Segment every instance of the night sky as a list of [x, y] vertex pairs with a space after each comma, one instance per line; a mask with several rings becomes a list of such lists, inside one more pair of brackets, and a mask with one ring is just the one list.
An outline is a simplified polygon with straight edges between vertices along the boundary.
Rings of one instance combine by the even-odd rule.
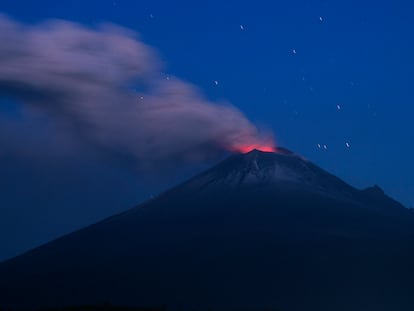
[[[227, 102], [238, 108], [251, 121], [265, 132], [273, 132], [277, 145], [291, 149], [360, 189], [377, 183], [391, 196], [409, 207], [414, 207], [414, 123], [414, 61], [414, 23], [412, 16], [414, 5], [409, 1], [189, 1], [75, 0], [45, 1], [0, 0], [0, 12], [20, 23], [35, 25], [45, 20], [60, 19], [76, 22], [89, 27], [108, 22], [123, 26], [139, 33], [141, 39], [158, 53], [165, 75], [178, 77], [198, 87], [206, 98], [214, 102]], [[128, 155], [115, 155], [102, 148], [91, 148], [74, 133], [68, 134], [69, 144], [59, 145], [60, 136], [55, 135], [58, 130], [41, 114], [22, 118], [22, 105], [17, 98], [0, 92], [0, 253], [0, 259], [5, 259], [61, 235], [131, 207], [213, 163], [219, 158], [178, 164], [153, 172], [136, 169]]]

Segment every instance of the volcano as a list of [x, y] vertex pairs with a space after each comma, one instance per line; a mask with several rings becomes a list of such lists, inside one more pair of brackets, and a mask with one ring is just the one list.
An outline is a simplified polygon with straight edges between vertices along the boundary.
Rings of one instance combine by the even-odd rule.
[[212, 168], [139, 206], [63, 237], [0, 264], [0, 307], [36, 308], [109, 303], [116, 305], [143, 306], [165, 306], [170, 310], [266, 310], [297, 311], [302, 310], [351, 311], [414, 310], [414, 213], [389, 197], [377, 186], [360, 191], [289, 150], [279, 148], [276, 153], [254, 150], [245, 154], [233, 155]]

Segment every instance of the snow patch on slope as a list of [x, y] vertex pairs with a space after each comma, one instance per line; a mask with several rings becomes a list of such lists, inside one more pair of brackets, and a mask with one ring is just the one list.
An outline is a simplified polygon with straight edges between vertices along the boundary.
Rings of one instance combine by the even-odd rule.
[[235, 189], [238, 187], [242, 187], [254, 185], [273, 187], [281, 189], [287, 186], [301, 189], [308, 192], [313, 192], [330, 196], [337, 196], [351, 198], [357, 189], [352, 187], [303, 158], [285, 149], [280, 152], [265, 152], [254, 150], [246, 154], [236, 155], [224, 161], [214, 168], [193, 179], [187, 184], [191, 189], [201, 191], [213, 191], [216, 189]]

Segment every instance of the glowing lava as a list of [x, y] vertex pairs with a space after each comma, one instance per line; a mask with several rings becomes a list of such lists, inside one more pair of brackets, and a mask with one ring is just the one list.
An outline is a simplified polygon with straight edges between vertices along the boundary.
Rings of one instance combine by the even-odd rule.
[[236, 152], [243, 153], [247, 153], [255, 149], [260, 151], [267, 152], [276, 152], [277, 149], [275, 145], [273, 144], [248, 144], [244, 145], [239, 145], [234, 147], [233, 151]]

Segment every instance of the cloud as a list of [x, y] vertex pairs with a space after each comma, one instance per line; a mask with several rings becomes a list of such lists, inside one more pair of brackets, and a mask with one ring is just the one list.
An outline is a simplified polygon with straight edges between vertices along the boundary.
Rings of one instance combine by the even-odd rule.
[[132, 31], [113, 25], [102, 25], [96, 28], [89, 28], [78, 24], [60, 20], [49, 21], [36, 25], [25, 25], [0, 15], [0, 94], [16, 98], [26, 107], [49, 116], [58, 124], [64, 124], [81, 139], [98, 148], [117, 154], [127, 155], [142, 165], [169, 160], [203, 159], [220, 150], [238, 150], [241, 146], [269, 144], [272, 138], [262, 136], [254, 125], [236, 108], [228, 104], [218, 104], [207, 100], [195, 86], [176, 77], [166, 78], [162, 68], [162, 63], [155, 50], [141, 41], [138, 35]]

